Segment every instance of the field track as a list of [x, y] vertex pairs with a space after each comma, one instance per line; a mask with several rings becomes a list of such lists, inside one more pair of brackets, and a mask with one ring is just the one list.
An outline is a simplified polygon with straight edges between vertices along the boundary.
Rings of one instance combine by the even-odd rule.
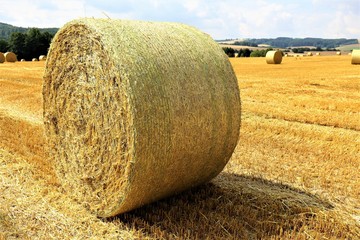
[[146, 239], [306, 239], [360, 239], [360, 65], [350, 65], [350, 56], [315, 56], [297, 58], [293, 57], [284, 58], [281, 65], [265, 64], [265, 58], [235, 58], [230, 60], [237, 76], [241, 92], [242, 104], [242, 124], [240, 140], [231, 160], [222, 173], [208, 184], [111, 219], [99, 219], [87, 212], [81, 203], [76, 202], [69, 198], [59, 185], [52, 168], [52, 163], [47, 161], [45, 153], [46, 148], [42, 118], [42, 78], [45, 62], [0, 63], [0, 239], [103, 239], [137, 238]]

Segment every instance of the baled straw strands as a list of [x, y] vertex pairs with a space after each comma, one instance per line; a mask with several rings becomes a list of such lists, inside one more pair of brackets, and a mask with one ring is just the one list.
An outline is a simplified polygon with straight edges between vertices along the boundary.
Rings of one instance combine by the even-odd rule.
[[59, 30], [51, 45], [47, 60], [43, 86], [45, 127], [49, 145], [49, 156], [53, 157], [57, 174], [64, 188], [93, 212], [102, 217], [113, 216], [206, 182], [213, 178], [222, 170], [232, 154], [238, 140], [240, 123], [240, 100], [237, 80], [227, 57], [219, 46], [208, 35], [183, 24], [102, 19], [80, 19], [69, 23]]
[[360, 49], [353, 49], [351, 56], [352, 56], [351, 63], [354, 64], [360, 64]]
[[0, 63], [4, 63], [5, 61], [5, 57], [3, 53], [1, 51], [0, 54]]
[[17, 60], [17, 59], [16, 55], [12, 52], [7, 52], [4, 54], [6, 62], [16, 62]]
[[268, 51], [266, 54], [266, 62], [269, 64], [280, 64], [282, 61], [282, 52], [277, 50], [272, 50], [274, 51]]

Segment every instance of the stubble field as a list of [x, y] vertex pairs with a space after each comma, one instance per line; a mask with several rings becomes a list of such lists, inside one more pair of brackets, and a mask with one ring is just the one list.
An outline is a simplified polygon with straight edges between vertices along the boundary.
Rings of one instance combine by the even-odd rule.
[[0, 239], [177, 239], [360, 239], [360, 65], [350, 65], [350, 56], [316, 56], [299, 58], [284, 58], [282, 65], [267, 65], [264, 58], [241, 58], [231, 59], [240, 86], [242, 102], [242, 121], [240, 141], [228, 165], [220, 175], [209, 183], [178, 195], [110, 219], [99, 219], [87, 212], [83, 206], [69, 198], [58, 183], [52, 168], [52, 163], [47, 161], [44, 151], [45, 141], [42, 119], [42, 78], [45, 62], [0, 63]]

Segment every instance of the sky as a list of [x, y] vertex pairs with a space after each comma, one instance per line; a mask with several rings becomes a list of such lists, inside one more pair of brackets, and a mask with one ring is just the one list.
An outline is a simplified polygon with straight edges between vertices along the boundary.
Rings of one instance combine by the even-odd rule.
[[292, 37], [351, 38], [360, 39], [360, 0], [274, 0], [270, 1], [262, 0], [0, 0], [0, 22], [7, 23], [15, 26], [40, 28], [47, 27], [61, 27], [70, 20], [86, 17], [156, 21], [179, 22], [193, 26], [209, 34], [215, 39], [258, 38]]

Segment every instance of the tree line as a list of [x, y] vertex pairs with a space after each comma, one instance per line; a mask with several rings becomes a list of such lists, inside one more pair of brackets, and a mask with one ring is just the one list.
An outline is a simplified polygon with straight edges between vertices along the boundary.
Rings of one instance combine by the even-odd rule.
[[270, 38], [254, 39], [248, 39], [247, 41], [251, 43], [258, 44], [265, 44], [278, 48], [283, 48], [307, 46], [311, 46], [318, 47], [322, 49], [333, 49], [342, 45], [355, 44], [359, 43], [357, 39], [347, 39], [343, 38], [335, 39], [311, 38], [297, 38], [281, 37], [280, 37], [272, 39]]
[[[271, 46], [275, 48], [293, 48], [307, 46], [312, 46], [317, 47], [321, 49], [334, 49], [342, 45], [357, 44], [359, 40], [355, 39], [348, 39], [344, 38], [334, 39], [312, 38], [297, 38], [281, 37], [276, 38], [267, 38], [239, 40], [234, 41], [233, 45], [240, 45], [247, 46], [256, 47], [261, 44], [265, 44]], [[231, 39], [227, 39], [225, 40], [217, 40], [218, 42], [231, 41]]]
[[273, 50], [273, 48], [270, 48], [258, 50], [251, 50], [247, 48], [246, 49], [242, 49], [236, 50], [230, 47], [223, 47], [224, 52], [229, 56], [227, 57], [235, 57], [235, 56], [237, 52], [237, 57], [265, 57], [267, 52]]
[[54, 35], [48, 32], [42, 32], [36, 28], [30, 28], [26, 33], [18, 32], [11, 33], [9, 40], [1, 39], [0, 42], [0, 52], [6, 52], [10, 51], [15, 53], [18, 59], [30, 60], [33, 58], [37, 58], [41, 55], [47, 55], [48, 50], [52, 39]]

